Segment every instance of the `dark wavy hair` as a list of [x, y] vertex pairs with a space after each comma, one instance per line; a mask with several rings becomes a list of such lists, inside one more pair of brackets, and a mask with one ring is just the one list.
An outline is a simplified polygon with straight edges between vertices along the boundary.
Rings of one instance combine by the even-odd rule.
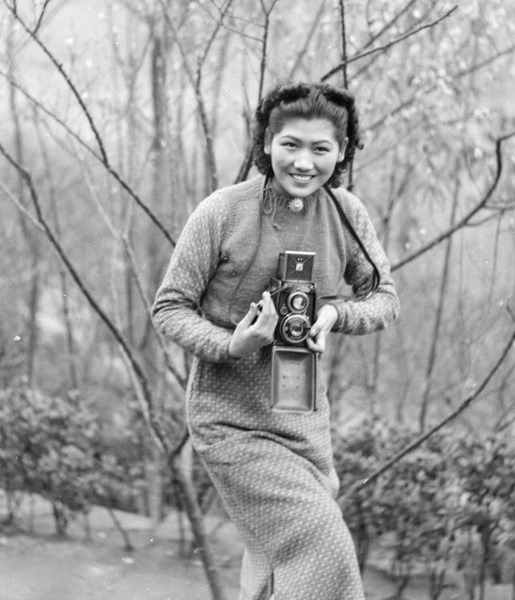
[[327, 183], [330, 187], [339, 187], [342, 182], [342, 175], [353, 160], [356, 149], [361, 149], [359, 122], [353, 94], [347, 90], [327, 84], [305, 83], [290, 83], [276, 86], [263, 97], [256, 110], [253, 137], [253, 153], [254, 161], [260, 173], [269, 176], [273, 175], [270, 156], [264, 150], [266, 132], [268, 128], [272, 135], [278, 133], [289, 119], [301, 118], [308, 119], [327, 119], [333, 124], [336, 138], [341, 146], [347, 137], [348, 141], [344, 159], [336, 164], [334, 171]]

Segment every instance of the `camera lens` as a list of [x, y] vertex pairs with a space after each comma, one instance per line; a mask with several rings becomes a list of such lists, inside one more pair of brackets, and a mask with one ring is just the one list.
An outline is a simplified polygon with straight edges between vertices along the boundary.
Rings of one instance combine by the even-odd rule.
[[280, 329], [281, 336], [285, 342], [292, 344], [300, 344], [307, 338], [309, 330], [309, 319], [303, 315], [291, 315], [286, 317], [281, 324]]
[[294, 292], [288, 297], [287, 302], [289, 308], [291, 312], [298, 313], [305, 312], [309, 303], [308, 297], [306, 293], [302, 292]]

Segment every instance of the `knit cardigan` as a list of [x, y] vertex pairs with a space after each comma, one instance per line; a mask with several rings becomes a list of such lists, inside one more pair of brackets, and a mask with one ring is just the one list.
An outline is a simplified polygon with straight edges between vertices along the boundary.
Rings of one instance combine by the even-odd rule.
[[[341, 188], [333, 191], [380, 272], [380, 286], [370, 298], [359, 299], [363, 290], [367, 288], [373, 275], [373, 268], [354, 239], [346, 229], [326, 192], [322, 189], [308, 199], [307, 204], [311, 219], [308, 230], [301, 230], [300, 235], [286, 227], [284, 234], [279, 224], [263, 214], [263, 176], [258, 176], [248, 181], [219, 190], [199, 204], [183, 229], [165, 276], [156, 296], [152, 311], [155, 326], [167, 337], [185, 348], [201, 359], [211, 362], [227, 362], [233, 360], [228, 353], [228, 345], [236, 323], [245, 315], [251, 301], [258, 301], [270, 278], [276, 275], [277, 253], [268, 258], [268, 264], [255, 266], [258, 249], [278, 237], [289, 238], [292, 251], [312, 251], [312, 247], [304, 247], [309, 239], [322, 249], [315, 257], [315, 279], [320, 297], [319, 306], [325, 302], [324, 296], [336, 296], [338, 282], [345, 281], [353, 290], [354, 298], [342, 297], [329, 300], [338, 310], [338, 319], [333, 328], [337, 332], [360, 335], [384, 328], [397, 318], [399, 302], [390, 273], [389, 264], [365, 207], [358, 198]], [[277, 235], [266, 235], [265, 224]], [[290, 220], [299, 217], [285, 214]], [[277, 250], [283, 250], [284, 246], [278, 245]]]

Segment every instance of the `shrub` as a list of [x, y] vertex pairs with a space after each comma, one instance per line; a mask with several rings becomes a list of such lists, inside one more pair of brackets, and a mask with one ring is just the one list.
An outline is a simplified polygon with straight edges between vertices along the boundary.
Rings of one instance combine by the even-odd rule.
[[[88, 410], [81, 406], [78, 397], [49, 397], [21, 383], [10, 388], [0, 391], [0, 484], [5, 490], [10, 506], [14, 506], [13, 497], [21, 492], [40, 494], [51, 502], [58, 534], [64, 535], [71, 515], [89, 510], [92, 501], [111, 500], [114, 492], [120, 493], [120, 472], [115, 458], [98, 451], [98, 425]], [[14, 516], [14, 511], [10, 509], [8, 517], [11, 521]]]
[[447, 570], [457, 567], [474, 576], [464, 581], [471, 597], [478, 585], [482, 594], [487, 574], [496, 582], [513, 573], [515, 562], [513, 551], [515, 535], [515, 449], [512, 439], [501, 433], [482, 439], [478, 436], [464, 436], [451, 430], [435, 434], [423, 444], [396, 462], [380, 477], [370, 485], [362, 487], [350, 496], [344, 493], [356, 482], [363, 481], [416, 437], [416, 431], [374, 420], [364, 422], [344, 437], [335, 437], [334, 450], [336, 467], [341, 483], [343, 497], [341, 503], [343, 515], [355, 539], [361, 567], [365, 567], [371, 545], [381, 539], [388, 539], [391, 574], [397, 583], [397, 598], [401, 596], [415, 568], [425, 570], [429, 578], [429, 598], [436, 600], [443, 592]]

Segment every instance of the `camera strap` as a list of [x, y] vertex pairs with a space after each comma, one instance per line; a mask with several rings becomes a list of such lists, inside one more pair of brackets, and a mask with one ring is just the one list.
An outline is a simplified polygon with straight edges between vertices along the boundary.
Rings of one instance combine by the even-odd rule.
[[371, 290], [366, 294], [365, 298], [368, 298], [378, 290], [381, 278], [379, 270], [369, 253], [346, 214], [341, 204], [335, 196], [331, 189], [327, 186], [324, 186], [325, 191], [333, 201], [343, 223], [349, 231], [355, 240], [363, 254], [373, 268], [373, 280]]

